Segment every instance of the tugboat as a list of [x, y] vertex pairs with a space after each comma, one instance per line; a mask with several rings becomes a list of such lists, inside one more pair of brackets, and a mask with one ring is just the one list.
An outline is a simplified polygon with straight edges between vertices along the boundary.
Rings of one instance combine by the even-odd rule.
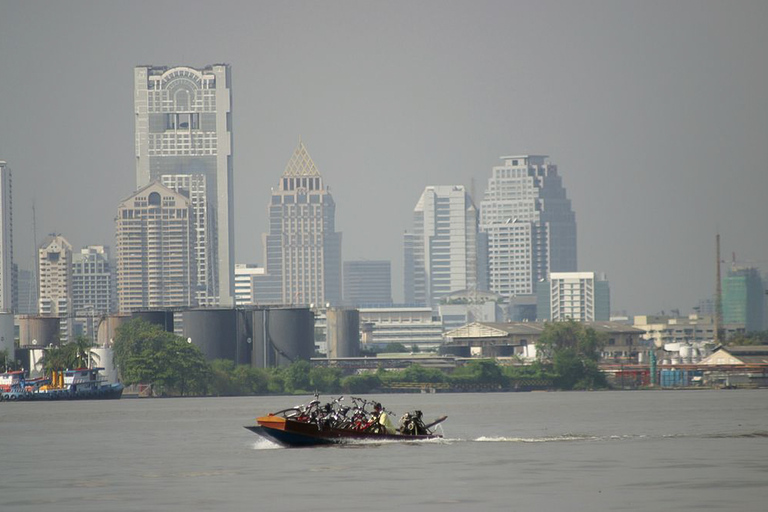
[[105, 368], [78, 368], [59, 372], [53, 371], [50, 378], [42, 378], [26, 379], [23, 371], [13, 371], [0, 374], [0, 400], [7, 401], [53, 400], [102, 399], [119, 399], [122, 395], [123, 387], [121, 383], [108, 383], [100, 375], [100, 371]]
[[[315, 399], [306, 404], [276, 412], [256, 419], [258, 425], [244, 427], [253, 432], [287, 447], [311, 446], [329, 444], [336, 444], [359, 440], [372, 441], [416, 441], [442, 438], [442, 435], [435, 433], [433, 428], [448, 417], [444, 415], [428, 424], [424, 424], [421, 411], [408, 412], [400, 419], [399, 427], [395, 428], [390, 419], [391, 413], [385, 410], [380, 403], [352, 397], [353, 407], [347, 407], [340, 404], [344, 397], [340, 397], [321, 407], [316, 394]], [[366, 410], [370, 405], [372, 410]]]

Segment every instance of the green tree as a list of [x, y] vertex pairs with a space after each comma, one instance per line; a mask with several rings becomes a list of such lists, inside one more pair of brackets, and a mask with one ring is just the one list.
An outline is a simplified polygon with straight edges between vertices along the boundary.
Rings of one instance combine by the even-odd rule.
[[18, 363], [11, 358], [7, 349], [2, 349], [4, 350], [0, 350], [0, 367], [4, 371], [14, 371], [20, 368], [19, 367]]
[[269, 372], [269, 378], [267, 386], [269, 393], [277, 394], [286, 392], [285, 377], [285, 370], [282, 368], [272, 368], [268, 370]]
[[90, 352], [94, 345], [93, 341], [84, 336], [79, 334], [73, 342], [70, 343], [74, 345], [73, 349], [77, 368], [78, 367], [90, 367]]
[[330, 368], [314, 367], [310, 370], [309, 375], [310, 385], [313, 390], [326, 393], [337, 393], [341, 388], [341, 379], [342, 371], [336, 368]]
[[189, 395], [206, 395], [211, 372], [210, 367], [200, 349], [179, 337], [175, 337], [167, 342], [158, 354], [157, 374], [153, 382], [160, 385], [162, 389], [177, 393], [182, 396]]
[[284, 374], [284, 387], [286, 392], [291, 393], [306, 393], [311, 386], [310, 383], [310, 374], [311, 366], [309, 362], [304, 360], [297, 360], [287, 367]]
[[239, 390], [234, 378], [235, 363], [231, 360], [217, 359], [211, 362], [211, 377], [209, 390], [211, 394], [218, 396], [225, 396], [240, 395]]
[[768, 345], [768, 331], [754, 331], [756, 332], [744, 333], [735, 333], [728, 339], [726, 344], [730, 346], [743, 346], [764, 345]]
[[503, 386], [507, 384], [507, 380], [498, 364], [492, 360], [479, 360], [472, 361], [463, 366], [458, 368], [450, 375], [451, 382], [469, 384], [482, 384]]
[[386, 352], [393, 353], [405, 353], [409, 352], [408, 348], [404, 345], [400, 343], [394, 342], [396, 343], [390, 343], [386, 345]]
[[440, 370], [432, 368], [426, 368], [418, 364], [412, 364], [400, 373], [400, 381], [404, 382], [421, 383], [427, 382], [431, 383], [446, 382], [446, 375]]
[[606, 378], [599, 369], [597, 363], [599, 359], [601, 349], [604, 345], [604, 337], [591, 328], [585, 326], [572, 320], [561, 322], [547, 322], [536, 345], [537, 355], [544, 367], [553, 370], [555, 385], [561, 389], [589, 389], [606, 387]]
[[257, 368], [247, 365], [238, 365], [234, 370], [233, 377], [240, 394], [245, 395], [253, 395], [264, 394], [268, 391], [269, 379], [269, 374], [268, 370]]
[[211, 376], [211, 370], [201, 351], [181, 338], [141, 319], [134, 319], [120, 326], [117, 330], [114, 347], [116, 362], [123, 380], [127, 384], [150, 383], [163, 394], [174, 393], [182, 395], [206, 393], [209, 380]]
[[343, 378], [341, 382], [342, 390], [346, 393], [368, 393], [381, 387], [381, 381], [378, 375], [373, 373], [366, 373], [364, 374], [347, 376]]
[[45, 349], [41, 361], [44, 375], [49, 375], [54, 371], [61, 371], [74, 368], [78, 366], [77, 356], [76, 352], [77, 348], [75, 344], [67, 344], [60, 346], [51, 346]]

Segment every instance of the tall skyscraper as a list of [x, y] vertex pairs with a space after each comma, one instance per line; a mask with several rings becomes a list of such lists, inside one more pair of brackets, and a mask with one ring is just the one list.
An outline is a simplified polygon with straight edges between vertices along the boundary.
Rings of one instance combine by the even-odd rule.
[[273, 189], [269, 209], [270, 230], [263, 238], [265, 254], [265, 276], [254, 276], [255, 301], [259, 304], [328, 304], [337, 305], [341, 300], [341, 233], [335, 232], [335, 204], [331, 195], [303, 143], [299, 143], [286, 167], [277, 189]]
[[16, 313], [22, 315], [33, 315], [37, 314], [37, 291], [35, 282], [34, 271], [25, 269], [18, 269], [18, 276], [17, 284], [18, 294], [18, 300]]
[[539, 321], [560, 321], [571, 319], [579, 322], [610, 321], [610, 296], [609, 283], [603, 274], [592, 272], [551, 272], [549, 280], [538, 283], [537, 290], [538, 301], [537, 316]]
[[205, 175], [204, 194], [213, 214], [205, 224], [206, 255], [195, 276], [196, 293], [205, 305], [234, 305], [234, 225], [232, 149], [232, 121], [231, 72], [229, 64], [218, 64], [203, 68], [139, 66], [135, 68], [135, 110], [136, 178], [137, 188], [141, 188], [166, 175]]
[[165, 187], [158, 182], [153, 182], [120, 203], [116, 221], [118, 310], [122, 312], [169, 307], [195, 306], [194, 287], [195, 278], [193, 246], [194, 240], [190, 201], [186, 196]]
[[92, 315], [101, 315], [111, 313], [115, 310], [113, 300], [115, 296], [112, 270], [109, 259], [109, 249], [104, 246], [89, 246], [72, 255], [72, 308], [75, 316]]
[[57, 234], [50, 234], [43, 242], [38, 251], [38, 274], [39, 278], [38, 307], [39, 314], [43, 316], [52, 316], [60, 318], [60, 324], [61, 340], [66, 342], [69, 338], [70, 317], [72, 313], [72, 247], [65, 238]]
[[391, 278], [391, 261], [379, 260], [358, 260], [356, 261], [344, 261], [343, 266], [343, 294], [344, 304], [354, 307], [365, 305], [369, 306], [376, 305], [392, 305]]
[[753, 267], [739, 267], [733, 266], [728, 272], [723, 282], [723, 320], [725, 324], [735, 324], [743, 327], [748, 332], [760, 331], [764, 329], [764, 307], [765, 291], [759, 271]]
[[183, 175], [172, 174], [161, 176], [161, 183], [168, 188], [184, 195], [190, 200], [194, 238], [193, 242], [194, 264], [194, 288], [195, 302], [199, 307], [214, 306], [218, 305], [218, 280], [217, 276], [218, 268], [214, 263], [216, 259], [213, 242], [211, 243], [210, 236], [214, 234], [213, 221], [215, 214], [208, 200], [205, 175], [201, 174]]
[[13, 300], [14, 295], [13, 262], [13, 229], [12, 206], [12, 171], [5, 161], [0, 161], [0, 312], [12, 312], [16, 309]]
[[412, 233], [406, 233], [404, 240], [404, 287], [406, 302], [434, 307], [444, 295], [461, 290], [476, 290], [478, 285], [478, 212], [464, 186], [427, 186], [414, 208]]
[[549, 278], [550, 272], [575, 272], [577, 268], [576, 235], [576, 220], [556, 166], [546, 161], [547, 156], [524, 155], [502, 157], [504, 164], [494, 167], [481, 205], [480, 229], [488, 235], [488, 267], [490, 291], [509, 297], [517, 295], [533, 295], [536, 291], [536, 283]]

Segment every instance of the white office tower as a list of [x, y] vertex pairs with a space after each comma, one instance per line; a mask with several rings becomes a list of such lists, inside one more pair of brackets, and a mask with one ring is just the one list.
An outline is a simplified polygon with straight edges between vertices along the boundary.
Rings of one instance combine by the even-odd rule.
[[104, 246], [87, 246], [72, 256], [72, 308], [75, 316], [91, 316], [112, 313], [115, 308], [114, 301], [115, 293], [112, 270], [109, 259], [109, 249]]
[[190, 200], [193, 230], [194, 234], [193, 247], [195, 264], [194, 275], [195, 279], [193, 291], [195, 297], [195, 301], [199, 307], [214, 306], [219, 305], [217, 267], [214, 263], [217, 259], [213, 249], [215, 244], [211, 243], [210, 236], [214, 233], [213, 222], [215, 213], [207, 197], [205, 176], [201, 174], [183, 175], [175, 174], [161, 176], [161, 183], [168, 188], [184, 195]]
[[14, 292], [13, 269], [13, 229], [12, 206], [12, 171], [5, 161], [0, 161], [0, 286], [0, 312], [12, 312], [16, 309], [13, 303]]
[[427, 186], [414, 208], [412, 232], [404, 235], [404, 292], [405, 302], [434, 307], [444, 295], [461, 290], [476, 290], [478, 283], [478, 215], [477, 210], [464, 186]]
[[253, 291], [254, 283], [254, 276], [264, 276], [264, 268], [254, 264], [235, 264], [235, 280], [236, 306], [249, 306], [255, 304]]
[[266, 265], [264, 276], [254, 276], [255, 301], [259, 304], [314, 305], [339, 305], [341, 300], [341, 233], [335, 232], [335, 204], [331, 195], [303, 143], [299, 143], [286, 167], [277, 189], [273, 189], [269, 209], [270, 228], [263, 238]]
[[504, 164], [493, 168], [480, 210], [480, 228], [487, 236], [488, 269], [490, 291], [506, 297], [535, 294], [538, 281], [549, 279], [549, 272], [574, 272], [577, 268], [576, 235], [576, 220], [556, 166], [547, 162], [547, 156], [531, 155], [502, 157]]
[[[203, 68], [138, 66], [134, 71], [136, 170], [136, 188], [141, 188], [167, 175], [203, 175], [205, 179], [204, 193], [211, 210], [210, 218], [204, 224], [206, 233], [199, 233], [206, 241], [208, 248], [203, 256], [202, 268], [195, 272], [195, 289], [199, 285], [205, 287], [196, 291], [204, 305], [234, 305], [234, 225], [231, 111], [232, 107], [230, 66], [221, 64]], [[200, 285], [199, 279], [205, 280], [205, 285]]]
[[69, 338], [69, 318], [72, 313], [72, 247], [65, 238], [57, 234], [51, 234], [44, 240], [38, 251], [38, 274], [39, 280], [38, 303], [38, 311], [41, 316], [51, 316], [60, 318], [60, 340], [66, 342]]
[[194, 243], [193, 226], [189, 199], [184, 195], [167, 188], [157, 182], [153, 182], [119, 204], [116, 222], [118, 308], [122, 314], [138, 310], [195, 306], [194, 290], [195, 272], [193, 247]]
[[539, 321], [561, 321], [571, 319], [580, 322], [610, 321], [610, 295], [609, 284], [604, 274], [593, 272], [551, 272], [549, 280], [538, 283], [537, 292], [537, 316]]

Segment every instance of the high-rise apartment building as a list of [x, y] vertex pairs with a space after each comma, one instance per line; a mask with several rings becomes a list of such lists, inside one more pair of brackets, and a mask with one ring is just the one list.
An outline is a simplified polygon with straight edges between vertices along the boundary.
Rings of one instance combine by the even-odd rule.
[[193, 226], [190, 201], [185, 195], [165, 187], [158, 182], [153, 182], [120, 203], [116, 221], [118, 310], [122, 312], [169, 307], [195, 306], [194, 286], [195, 280]]
[[435, 306], [443, 296], [455, 291], [471, 289], [476, 290], [478, 285], [478, 212], [464, 186], [427, 186], [413, 210], [413, 230], [404, 236], [404, 290], [406, 302], [429, 306]]
[[270, 228], [263, 238], [266, 265], [264, 276], [254, 276], [255, 299], [258, 304], [337, 305], [341, 302], [341, 234], [335, 231], [335, 204], [304, 144], [300, 141], [286, 167], [277, 189], [273, 189], [269, 209]]
[[108, 314], [114, 312], [115, 286], [113, 280], [113, 274], [109, 258], [109, 249], [104, 246], [89, 246], [72, 255], [72, 309], [75, 316]]
[[217, 276], [218, 268], [214, 264], [216, 257], [213, 244], [210, 239], [215, 231], [213, 221], [215, 214], [208, 200], [205, 175], [201, 174], [184, 175], [179, 173], [161, 176], [161, 183], [168, 188], [184, 195], [190, 200], [194, 237], [193, 244], [194, 261], [195, 265], [194, 274], [194, 289], [195, 301], [199, 307], [214, 306], [218, 305], [218, 280]]
[[12, 171], [5, 161], [0, 161], [0, 312], [12, 312], [16, 310], [13, 301], [14, 296], [13, 245], [12, 191]]
[[765, 289], [758, 269], [751, 267], [731, 267], [723, 281], [723, 320], [725, 324], [732, 324], [743, 326], [746, 332], [762, 331], [765, 327], [763, 315], [764, 311]]
[[[136, 167], [136, 183], [138, 189], [167, 175], [202, 175], [206, 178], [203, 192], [206, 205], [210, 205], [210, 214], [196, 228], [199, 240], [205, 239], [206, 249], [197, 246], [199, 267], [195, 272], [195, 293], [204, 305], [234, 305], [234, 226], [232, 147], [232, 119], [231, 73], [229, 65], [218, 64], [203, 68], [138, 66], [134, 72]], [[195, 213], [200, 213], [195, 199], [191, 197]], [[177, 176], [170, 181], [180, 181]]]
[[356, 307], [364, 305], [392, 305], [391, 276], [391, 261], [379, 260], [357, 260], [355, 261], [344, 261], [343, 266], [343, 297], [345, 305]]
[[72, 247], [66, 239], [58, 234], [51, 234], [43, 241], [38, 251], [38, 313], [43, 316], [52, 316], [60, 318], [60, 333], [62, 341], [67, 341], [69, 337], [70, 317], [72, 313]]
[[491, 291], [507, 297], [534, 294], [539, 281], [548, 279], [550, 272], [575, 272], [577, 268], [576, 235], [576, 219], [556, 166], [548, 162], [546, 156], [532, 155], [502, 157], [503, 165], [494, 167], [481, 205], [480, 218], [480, 228], [487, 236], [489, 287]]
[[537, 290], [538, 301], [537, 314], [539, 321], [560, 321], [571, 319], [579, 322], [610, 321], [610, 293], [609, 284], [604, 274], [592, 272], [552, 272], [549, 279], [538, 283]]

